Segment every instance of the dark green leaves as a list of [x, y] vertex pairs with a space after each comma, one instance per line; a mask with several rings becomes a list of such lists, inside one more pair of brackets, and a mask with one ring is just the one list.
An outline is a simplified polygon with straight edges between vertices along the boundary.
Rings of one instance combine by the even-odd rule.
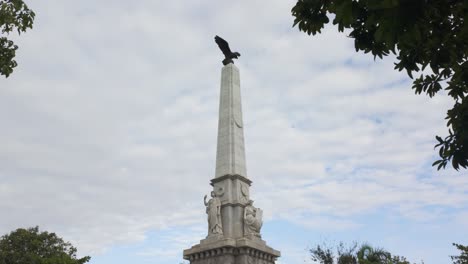
[[25, 229], [21, 228], [1, 237], [0, 242], [0, 264], [22, 264], [26, 263], [45, 264], [83, 264], [89, 261], [91, 257], [76, 258], [76, 254], [77, 250], [68, 242], [65, 242], [54, 233], [43, 232], [39, 232], [38, 226], [33, 228]]
[[[310, 35], [311, 34], [316, 35], [314, 34], [320, 33], [325, 24], [329, 23], [329, 19], [327, 16], [327, 1], [317, 0], [300, 0], [297, 4], [292, 10], [292, 14], [296, 16], [294, 23], [294, 27], [296, 25], [303, 31]], [[305, 16], [309, 19], [300, 19]]]
[[319, 244], [316, 248], [310, 250], [311, 258], [314, 262], [318, 262], [321, 264], [333, 264], [334, 262], [334, 255], [333, 251], [329, 248], [326, 248], [326, 246], [322, 246], [322, 248]]
[[[311, 258], [312, 260], [321, 264], [335, 264], [333, 263], [342, 264], [411, 264], [405, 257], [394, 255], [384, 249], [373, 247], [367, 244], [364, 244], [358, 247], [358, 244], [354, 242], [350, 247], [345, 247], [342, 241], [336, 248], [336, 258], [335, 255], [335, 251], [333, 248], [326, 245], [318, 246], [310, 250]], [[468, 246], [465, 246], [453, 243], [456, 248], [462, 252], [459, 256], [450, 256], [454, 264], [468, 264]]]
[[311, 258], [312, 260], [321, 264], [385, 264], [411, 264], [404, 257], [393, 255], [389, 252], [380, 248], [375, 248], [367, 244], [359, 246], [355, 241], [351, 246], [347, 247], [341, 242], [336, 248], [336, 257], [333, 248], [326, 245], [318, 245], [314, 248], [310, 250]]
[[[354, 38], [355, 50], [370, 53], [375, 57], [383, 58], [391, 52], [397, 55], [395, 69], [399, 71], [405, 71], [411, 79], [415, 73], [425, 71], [413, 81], [413, 88], [416, 94], [425, 93], [432, 97], [442, 90], [446, 90], [455, 102], [454, 107], [447, 112], [447, 125], [451, 134], [438, 143], [440, 159], [432, 164], [444, 169], [450, 161], [455, 169], [468, 168], [468, 109], [467, 105], [468, 85], [468, 23], [464, 22], [468, 19], [468, 0], [435, 0], [431, 1], [419, 0], [299, 0], [292, 10], [292, 14], [295, 18], [293, 26], [298, 26], [299, 30], [315, 35], [329, 22], [328, 16], [333, 17], [333, 25], [337, 25], [339, 31], [350, 30], [349, 37]], [[426, 69], [430, 69], [433, 73], [427, 73]]]
[[464, 246], [459, 244], [453, 243], [453, 244], [457, 249], [461, 251], [461, 255], [457, 256], [451, 256], [451, 258], [454, 264], [467, 264], [468, 262], [468, 246]]
[[7, 77], [13, 72], [13, 68], [17, 66], [17, 65], [16, 61], [12, 59], [15, 57], [15, 53], [18, 47], [14, 45], [13, 41], [9, 40], [5, 37], [0, 37], [0, 73], [6, 76]]
[[[15, 31], [19, 34], [26, 31], [28, 28], [32, 28], [35, 14], [32, 10], [28, 9], [27, 5], [21, 0], [0, 0], [0, 31], [2, 35], [8, 35], [10, 32]], [[15, 52], [18, 47], [10, 40], [9, 40], [4, 36], [0, 36], [0, 74], [8, 77], [13, 71], [13, 70], [17, 65], [16, 61], [14, 60]]]

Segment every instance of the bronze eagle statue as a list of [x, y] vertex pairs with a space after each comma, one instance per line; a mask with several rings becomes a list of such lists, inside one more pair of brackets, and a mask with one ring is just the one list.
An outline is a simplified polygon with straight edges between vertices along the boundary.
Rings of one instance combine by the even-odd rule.
[[233, 60], [234, 59], [238, 59], [239, 56], [240, 58], [240, 53], [238, 52], [233, 52], [230, 50], [228, 42], [220, 37], [216, 35], [215, 37], [215, 41], [225, 56], [225, 59], [222, 61], [223, 65], [226, 65], [230, 63], [234, 63]]

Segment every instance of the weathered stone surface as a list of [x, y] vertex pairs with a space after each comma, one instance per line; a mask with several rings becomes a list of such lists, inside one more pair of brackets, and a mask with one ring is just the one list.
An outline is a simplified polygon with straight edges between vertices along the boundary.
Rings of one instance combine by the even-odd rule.
[[223, 248], [218, 251], [209, 251], [205, 252], [194, 258], [189, 260], [191, 264], [274, 264], [276, 259], [275, 257], [252, 249], [245, 248], [237, 249]]
[[219, 198], [217, 197], [217, 193], [214, 191], [211, 192], [211, 196], [212, 198], [207, 202], [206, 200], [207, 196], [204, 197], [204, 203], [206, 207], [206, 212], [208, 216], [208, 237], [212, 236], [221, 237], [222, 237], [223, 233], [222, 227], [221, 208], [221, 202]]
[[239, 175], [226, 175], [214, 179], [210, 182], [221, 201], [222, 207], [221, 205], [222, 222], [224, 237], [229, 238], [240, 238], [244, 236], [244, 208], [247, 204], [249, 200], [249, 189], [251, 181], [244, 177]]
[[252, 202], [254, 201], [250, 200], [247, 205], [244, 209], [244, 237], [249, 237], [247, 238], [254, 237], [261, 237], [260, 232], [260, 230], [263, 224], [263, 211], [259, 208], [254, 207]]
[[184, 251], [184, 259], [189, 260], [191, 264], [252, 264], [274, 264], [276, 260], [280, 255], [280, 252], [268, 247], [264, 241], [260, 239], [249, 239], [244, 238], [235, 240], [233, 239], [214, 240], [206, 239], [201, 241], [201, 243], [189, 249]]
[[262, 210], [253, 206], [249, 189], [252, 182], [247, 177], [246, 170], [243, 127], [240, 91], [239, 70], [231, 63], [222, 68], [220, 109], [219, 114], [218, 135], [215, 178], [210, 181], [213, 187], [212, 198], [209, 202], [204, 201], [207, 211], [209, 224], [207, 237], [198, 244], [183, 252], [184, 259], [189, 260], [191, 264], [273, 264], [280, 255], [280, 252], [270, 247], [261, 239], [260, 230], [262, 226]]
[[226, 175], [239, 175], [247, 177], [246, 172], [244, 140], [242, 113], [239, 70], [235, 65], [231, 63], [222, 68], [219, 116], [218, 129], [218, 136], [216, 162], [216, 168], [215, 177], [220, 177]]

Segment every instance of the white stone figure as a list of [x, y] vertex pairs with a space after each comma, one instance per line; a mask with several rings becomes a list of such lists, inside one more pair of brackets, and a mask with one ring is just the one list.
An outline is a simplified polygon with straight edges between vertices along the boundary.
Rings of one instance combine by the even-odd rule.
[[204, 199], [204, 203], [206, 207], [206, 212], [208, 216], [208, 237], [215, 235], [215, 236], [219, 236], [223, 234], [222, 226], [221, 213], [221, 200], [219, 199], [214, 191], [211, 192], [211, 197], [212, 197], [207, 203], [206, 199], [207, 197], [205, 194]]
[[263, 223], [262, 220], [263, 213], [262, 210], [253, 206], [253, 202], [254, 201], [250, 200], [249, 201], [244, 209], [244, 233], [245, 237], [261, 237], [260, 232]]

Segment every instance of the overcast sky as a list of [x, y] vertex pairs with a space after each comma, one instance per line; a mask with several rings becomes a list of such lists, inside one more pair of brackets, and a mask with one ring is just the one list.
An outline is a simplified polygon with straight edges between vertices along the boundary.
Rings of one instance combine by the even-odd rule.
[[203, 1], [31, 0], [27, 3], [37, 14], [33, 29], [17, 39], [19, 65], [8, 79], [0, 78], [0, 234], [19, 228], [39, 225], [41, 229], [57, 233], [77, 247], [80, 255], [92, 255], [91, 264], [173, 264], [182, 262], [182, 251], [206, 236], [206, 217], [202, 199], [210, 190], [209, 180], [214, 177], [220, 76], [223, 56], [212, 38], [217, 34], [229, 41], [231, 48], [243, 54], [236, 63], [241, 75], [248, 177], [253, 181], [251, 196], [264, 211], [263, 239], [282, 252], [279, 264], [312, 263], [306, 249], [323, 242], [368, 242], [414, 261], [424, 260], [426, 264], [450, 263], [449, 255], [457, 253], [450, 243], [468, 244], [468, 172], [448, 170], [438, 172], [430, 165], [437, 157], [434, 149], [435, 135], [446, 136], [445, 113], [452, 103], [443, 93], [431, 99], [424, 95], [414, 95], [408, 75], [393, 70], [394, 57], [375, 61], [368, 55], [356, 54], [352, 40], [331, 27], [318, 36], [308, 36], [292, 27], [293, 18], [289, 13], [295, 1], [275, 0]]

